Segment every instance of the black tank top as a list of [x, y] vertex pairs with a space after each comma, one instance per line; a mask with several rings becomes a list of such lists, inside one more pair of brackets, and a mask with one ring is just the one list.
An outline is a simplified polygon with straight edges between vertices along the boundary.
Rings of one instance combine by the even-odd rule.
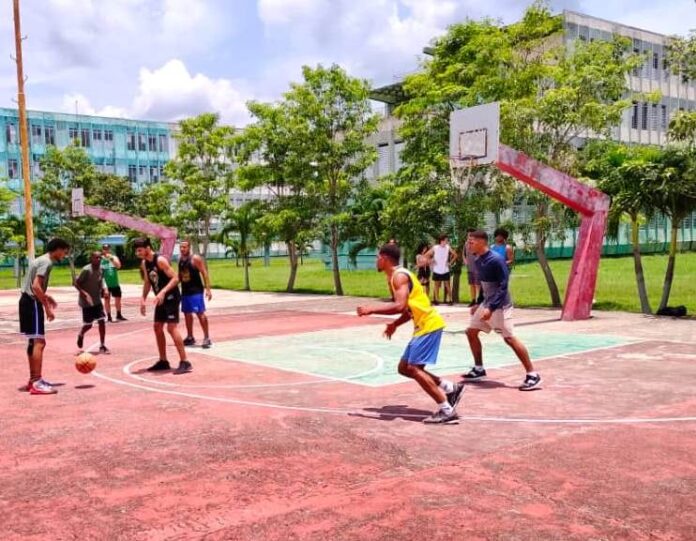
[[[152, 262], [145, 260], [145, 267], [148, 279], [155, 294], [158, 294], [168, 283], [171, 279], [158, 267], [157, 262], [161, 254], [155, 253]], [[167, 296], [168, 298], [172, 294], [178, 294], [178, 287], [171, 290]]]
[[181, 285], [181, 291], [184, 296], [199, 294], [203, 293], [204, 287], [200, 271], [193, 265], [192, 258], [190, 255], [189, 257], [180, 259], [178, 263], [178, 268], [179, 278]]

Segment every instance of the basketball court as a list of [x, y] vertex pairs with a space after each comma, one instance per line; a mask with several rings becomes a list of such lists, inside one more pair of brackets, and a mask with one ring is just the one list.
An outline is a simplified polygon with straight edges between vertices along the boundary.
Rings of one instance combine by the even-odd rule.
[[[145, 373], [157, 355], [149, 311], [145, 319], [138, 314], [138, 286], [124, 287], [126, 322], [107, 325], [107, 343], [113, 354], [97, 356], [97, 371], [85, 376], [74, 369], [73, 362], [80, 319], [74, 290], [56, 287], [57, 321], [50, 324], [43, 376], [60, 386], [56, 396], [31, 396], [17, 389], [26, 382], [25, 342], [16, 332], [16, 292], [0, 293], [0, 399], [4, 407], [0, 448], [0, 539], [210, 539], [327, 540], [406, 539], [696, 539], [696, 395], [696, 323], [618, 313], [596, 313], [593, 320], [562, 322], [557, 311], [517, 310], [515, 323], [545, 381], [541, 390], [521, 394], [517, 389], [524, 372], [498, 335], [483, 341], [489, 381], [469, 384], [459, 407], [462, 422], [455, 426], [428, 426], [420, 422], [436, 408], [415, 383], [397, 376], [395, 366], [411, 331], [404, 326], [390, 343], [381, 337], [385, 319], [354, 316], [360, 299], [215, 291], [210, 310], [213, 348], [188, 348], [195, 371], [186, 375]], [[472, 363], [463, 331], [468, 319], [466, 307], [442, 308], [448, 324], [437, 371], [456, 380]], [[98, 345], [96, 328], [87, 335], [86, 344]]]

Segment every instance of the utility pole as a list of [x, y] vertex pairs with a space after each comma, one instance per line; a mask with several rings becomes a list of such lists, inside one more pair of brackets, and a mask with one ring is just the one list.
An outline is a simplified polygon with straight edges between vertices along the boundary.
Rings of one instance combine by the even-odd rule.
[[20, 17], [19, 0], [13, 0], [16, 54], [18, 99], [20, 143], [22, 156], [22, 169], [24, 184], [25, 219], [26, 233], [27, 254], [30, 261], [34, 259], [35, 255], [33, 221], [30, 166], [29, 155], [29, 143], [26, 112], [26, 102], [24, 88], [24, 81], [22, 50], [22, 39], [20, 23]]

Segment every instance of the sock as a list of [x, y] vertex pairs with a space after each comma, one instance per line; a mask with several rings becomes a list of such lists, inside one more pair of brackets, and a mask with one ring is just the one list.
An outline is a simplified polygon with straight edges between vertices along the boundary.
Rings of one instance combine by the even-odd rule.
[[451, 406], [448, 401], [446, 401], [438, 405], [440, 410], [444, 413], [448, 415], [452, 414], [453, 413], [453, 409]]
[[537, 377], [538, 375], [536, 371], [531, 371], [533, 372], [527, 372], [526, 376], [533, 376]]
[[446, 393], [450, 393], [454, 391], [454, 384], [450, 381], [442, 379], [441, 380], [439, 386], [439, 388], [443, 390]]
[[484, 371], [484, 367], [482, 366], [476, 365], [472, 368], [477, 372], [482, 372]]

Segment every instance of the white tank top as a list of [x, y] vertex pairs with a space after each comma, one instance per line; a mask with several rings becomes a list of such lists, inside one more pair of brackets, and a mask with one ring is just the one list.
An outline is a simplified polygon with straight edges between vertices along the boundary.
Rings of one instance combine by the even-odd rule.
[[438, 244], [433, 247], [433, 259], [434, 263], [433, 268], [433, 272], [439, 274], [444, 274], [449, 272], [450, 268], [449, 269], [450, 248], [449, 243], [443, 246]]

